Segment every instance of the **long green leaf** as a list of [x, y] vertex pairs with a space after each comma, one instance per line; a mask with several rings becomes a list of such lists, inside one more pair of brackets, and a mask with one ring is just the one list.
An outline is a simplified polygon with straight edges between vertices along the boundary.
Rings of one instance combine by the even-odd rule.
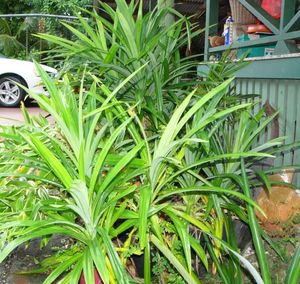
[[139, 239], [140, 245], [142, 249], [145, 248], [147, 242], [148, 242], [147, 238], [148, 220], [148, 213], [150, 205], [151, 199], [151, 191], [150, 187], [146, 186], [142, 186], [140, 189], [139, 211], [139, 228], [138, 226], [139, 234]]
[[168, 215], [171, 219], [176, 229], [182, 244], [183, 250], [185, 255], [185, 259], [188, 271], [191, 275], [192, 271], [192, 265], [191, 246], [190, 241], [188, 227], [189, 229], [188, 223], [183, 221], [176, 217], [176, 215], [170, 212], [168, 212]]
[[150, 236], [151, 241], [162, 253], [176, 269], [180, 275], [184, 278], [187, 283], [192, 284], [199, 284], [200, 282], [200, 280], [195, 278], [192, 276], [190, 274], [184, 267], [172, 252], [157, 238], [153, 235]]
[[[259, 225], [257, 221], [254, 209], [252, 205], [248, 203], [247, 206], [248, 215], [250, 228], [254, 245], [257, 256], [261, 271], [263, 279], [265, 284], [271, 284], [272, 282], [265, 251], [262, 241], [260, 233]], [[245, 159], [241, 158], [241, 167], [243, 183], [243, 189], [244, 193], [247, 197], [251, 198], [248, 180], [246, 173], [245, 167], [244, 160]]]
[[80, 254], [71, 256], [69, 260], [65, 261], [58, 266], [44, 281], [43, 284], [51, 284], [60, 276], [69, 268], [83, 256]]
[[71, 177], [66, 169], [49, 149], [37, 138], [32, 135], [29, 135], [28, 138], [32, 143], [35, 147], [35, 149], [40, 156], [47, 162], [49, 166], [53, 171], [55, 175], [59, 178], [67, 189], [69, 189], [72, 183], [72, 177]]
[[300, 247], [299, 245], [297, 249], [295, 252], [291, 262], [288, 269], [285, 280], [285, 284], [295, 284], [299, 283], [300, 279]]
[[98, 155], [92, 174], [89, 187], [91, 192], [93, 190], [97, 182], [97, 179], [101, 176], [101, 172], [100, 172], [104, 162], [113, 144], [122, 131], [124, 130], [126, 126], [130, 123], [131, 119], [128, 119], [120, 125], [111, 135], [104, 147]]
[[109, 237], [108, 233], [103, 229], [99, 227], [98, 231], [100, 234], [102, 238], [104, 244], [107, 250], [107, 253], [111, 262], [114, 272], [117, 283], [124, 284], [129, 284], [129, 280], [127, 275], [122, 266], [121, 260], [120, 259], [114, 247], [112, 242]]

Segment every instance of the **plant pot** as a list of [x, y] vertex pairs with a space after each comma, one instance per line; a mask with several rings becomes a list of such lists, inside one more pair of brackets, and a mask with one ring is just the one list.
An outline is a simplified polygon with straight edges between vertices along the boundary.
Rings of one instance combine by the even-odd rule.
[[[99, 284], [103, 284], [103, 283], [97, 270], [96, 269], [95, 267], [94, 272], [94, 276], [95, 280], [94, 284]], [[94, 283], [87, 283], [85, 280], [84, 274], [82, 271], [80, 279], [79, 284], [92, 284]]]

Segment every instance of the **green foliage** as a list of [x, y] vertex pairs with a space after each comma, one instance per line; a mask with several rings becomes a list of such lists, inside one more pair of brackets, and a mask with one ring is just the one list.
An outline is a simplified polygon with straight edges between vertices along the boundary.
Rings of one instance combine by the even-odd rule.
[[5, 19], [0, 19], [0, 53], [5, 54], [3, 55], [11, 56], [25, 49], [25, 46], [17, 39], [19, 32], [19, 30], [16, 35], [13, 35], [10, 27], [8, 21], [4, 20]]
[[54, 0], [11, 0], [2, 2], [0, 8], [0, 14], [13, 14], [28, 13], [32, 12], [37, 13], [45, 10], [45, 5], [49, 13], [54, 14], [70, 14], [74, 12], [78, 7], [85, 8], [89, 7], [93, 4], [93, 0], [70, 0], [66, 1]]
[[[67, 58], [65, 75], [54, 82], [41, 67], [37, 67], [49, 96], [30, 94], [52, 118], [52, 124], [42, 117], [33, 119], [23, 107], [25, 124], [19, 127], [3, 127], [0, 133], [0, 181], [1, 191], [0, 216], [1, 242], [0, 261], [4, 260], [16, 247], [37, 237], [48, 238], [55, 234], [62, 234], [74, 239], [74, 246], [42, 263], [40, 271], [52, 270], [44, 283], [52, 283], [62, 276], [61, 283], [77, 283], [83, 270], [87, 283], [94, 283], [94, 268], [98, 271], [104, 283], [153, 282], [151, 253], [155, 253], [155, 274], [160, 273], [160, 263], [168, 269], [168, 283], [200, 283], [196, 265], [219, 274], [224, 283], [231, 283], [231, 278], [241, 279], [241, 265], [248, 270], [257, 283], [262, 283], [262, 279], [251, 263], [240, 254], [233, 232], [232, 219], [237, 218], [250, 224], [255, 242], [259, 241], [261, 234], [253, 210], [260, 210], [251, 197], [250, 190], [259, 185], [253, 165], [279, 151], [283, 138], [277, 138], [260, 145], [255, 143], [273, 119], [265, 116], [264, 108], [254, 112], [256, 103], [244, 102], [229, 92], [233, 79], [225, 79], [220, 76], [216, 84], [212, 76], [205, 85], [193, 78], [195, 63], [192, 58], [180, 58], [180, 49], [193, 34], [187, 19], [178, 15], [179, 20], [170, 27], [163, 26], [164, 17], [171, 11], [162, 9], [143, 15], [141, 7], [119, 0], [115, 11], [103, 3], [103, 8], [112, 21], [92, 13], [92, 24], [79, 16], [80, 28], [64, 23], [77, 39], [72, 41], [49, 35], [39, 36], [59, 46], [55, 54]], [[144, 280], [128, 269], [132, 256], [144, 254]], [[255, 246], [260, 259], [259, 266], [265, 281], [269, 277], [261, 243]], [[297, 275], [292, 263], [290, 277]], [[13, 201], [20, 198], [25, 206]], [[224, 234], [229, 241], [222, 240]], [[225, 73], [230, 74], [230, 67]]]
[[[17, 136], [13, 133], [3, 134], [7, 139], [5, 143], [12, 143], [24, 145], [25, 149], [21, 147], [19, 154], [7, 149], [0, 159], [7, 165], [7, 160], [12, 161], [12, 165], [6, 170], [18, 169], [22, 164], [24, 169], [20, 174], [23, 178], [32, 180], [31, 183], [43, 182], [53, 184], [49, 179], [54, 181], [56, 196], [51, 195], [38, 202], [37, 213], [37, 218], [16, 219], [13, 212], [6, 215], [6, 221], [1, 224], [2, 231], [7, 231], [7, 239], [13, 238], [9, 247], [5, 247], [1, 253], [1, 259], [5, 258], [16, 246], [30, 239], [50, 235], [56, 232], [75, 238], [82, 249], [70, 257], [53, 270], [44, 283], [51, 283], [68, 268], [76, 263], [84, 272], [87, 279], [93, 279], [93, 266], [89, 263], [93, 260], [103, 280], [107, 283], [109, 278], [108, 269], [105, 264], [105, 254], [110, 260], [114, 270], [113, 274], [119, 279], [119, 283], [127, 283], [128, 281], [120, 265], [120, 260], [113, 248], [108, 233], [114, 223], [118, 220], [113, 213], [118, 200], [132, 194], [138, 188], [129, 181], [141, 172], [132, 163], [136, 154], [144, 144], [139, 144], [130, 149], [127, 154], [115, 153], [115, 157], [120, 161], [114, 166], [109, 166], [110, 162], [108, 154], [118, 137], [126, 128], [131, 119], [129, 118], [112, 132], [112, 137], [106, 140], [107, 130], [107, 122], [99, 133], [95, 132], [95, 127], [99, 127], [98, 121], [105, 117], [98, 113], [95, 117], [88, 119], [83, 117], [88, 114], [83, 112], [83, 104], [90, 110], [95, 103], [96, 97], [95, 89], [91, 89], [88, 93], [81, 92], [79, 103], [66, 80], [63, 87], [65, 102], [64, 107], [61, 106], [61, 93], [47, 75], [40, 67], [39, 69], [51, 95], [51, 99], [34, 95], [42, 107], [50, 112], [57, 120], [57, 130], [61, 137], [57, 139], [52, 131], [43, 119], [36, 127], [26, 113], [27, 125], [17, 131]], [[98, 175], [109, 168], [109, 173], [105, 178]], [[77, 279], [76, 269], [67, 276]], [[11, 180], [3, 181], [7, 186], [11, 186]], [[29, 174], [32, 168], [37, 169], [35, 173]], [[93, 177], [97, 173], [95, 182], [90, 183]], [[108, 108], [111, 101], [107, 100]], [[41, 126], [45, 130], [41, 133]], [[101, 223], [104, 227], [100, 228]], [[19, 210], [17, 215], [21, 214]], [[101, 206], [104, 201], [105, 205]], [[132, 197], [123, 204], [129, 201]]]
[[89, 0], [70, 0], [66, 1], [54, 0], [21, 0], [20, 2], [24, 3], [24, 5], [30, 6], [32, 12], [42, 12], [40, 11], [46, 12], [52, 14], [72, 14], [78, 7], [85, 8], [93, 4], [93, 1]]
[[[4, 223], [0, 225], [2, 231], [6, 232], [10, 245], [4, 247], [0, 255], [3, 260], [16, 246], [33, 238], [59, 233], [74, 238], [81, 249], [75, 253], [54, 269], [45, 282], [50, 283], [69, 267], [75, 267], [67, 275], [65, 279], [78, 278], [78, 270], [83, 269], [86, 278], [92, 281], [94, 264], [106, 284], [113, 277], [120, 283], [129, 281], [121, 264], [127, 263], [117, 253], [118, 249], [112, 242], [125, 231], [138, 232], [139, 244], [132, 239], [128, 241], [137, 247], [136, 253], [141, 253], [149, 241], [156, 247], [188, 283], [198, 283], [191, 264], [191, 248], [205, 264], [207, 261], [202, 249], [189, 232], [189, 227], [209, 235], [216, 242], [218, 238], [217, 228], [219, 222], [213, 221], [214, 213], [208, 212], [209, 219], [203, 218], [205, 211], [205, 195], [212, 191], [219, 203], [226, 196], [227, 204], [237, 205], [232, 197], [238, 197], [255, 206], [252, 200], [238, 192], [238, 188], [230, 186], [222, 187], [214, 185], [214, 176], [205, 177], [197, 175], [199, 171], [209, 169], [209, 162], [237, 159], [242, 156], [252, 158], [267, 156], [258, 152], [241, 152], [218, 155], [207, 155], [199, 148], [202, 153], [194, 163], [186, 164], [187, 157], [185, 153], [189, 145], [200, 145], [208, 142], [193, 135], [238, 110], [248, 111], [249, 104], [238, 105], [219, 112], [217, 116], [199, 117], [199, 121], [195, 124], [195, 113], [208, 106], [225, 91], [231, 80], [227, 81], [198, 100], [193, 100], [194, 92], [187, 96], [171, 117], [162, 134], [155, 138], [156, 142], [142, 138], [138, 117], [127, 112], [115, 97], [116, 93], [141, 70], [137, 70], [112, 93], [102, 84], [99, 89], [96, 81], [89, 89], [84, 89], [84, 79], [77, 98], [66, 76], [61, 86], [56, 86], [39, 66], [38, 68], [51, 97], [32, 95], [43, 109], [50, 113], [56, 122], [54, 130], [44, 119], [37, 123], [23, 110], [28, 124], [16, 130], [16, 134], [3, 132], [5, 143], [17, 145], [14, 147], [5, 147], [1, 157], [3, 167], [2, 176], [11, 176], [11, 172], [18, 171], [21, 164], [23, 169], [18, 175], [35, 183], [55, 186], [57, 197], [47, 196], [45, 201], [39, 201], [38, 218], [32, 219], [30, 214], [25, 220], [16, 220], [14, 214], [7, 215]], [[176, 242], [169, 242], [175, 237], [181, 241], [183, 254], [178, 252]], [[128, 141], [127, 146], [119, 147], [117, 143], [121, 137]], [[140, 187], [131, 183], [133, 177], [138, 177], [142, 181]], [[170, 230], [165, 232], [159, 220], [165, 221]], [[96, 100], [102, 101], [101, 107], [95, 110]], [[108, 267], [105, 260], [106, 254], [110, 263]], [[151, 150], [141, 155], [146, 147]], [[7, 187], [12, 180], [5, 180]], [[15, 149], [18, 144], [19, 152], [18, 156]], [[118, 221], [126, 218], [119, 226]], [[179, 199], [176, 203], [172, 202], [175, 198]], [[221, 249], [222, 243], [215, 248]], [[145, 268], [151, 263], [145, 263]]]
[[186, 283], [178, 273], [179, 272], [176, 272], [167, 259], [156, 252], [152, 254], [153, 267], [152, 268], [153, 278], [153, 282], [156, 283], [164, 283], [177, 284], [181, 284]]
[[101, 3], [103, 11], [100, 15], [93, 13], [89, 13], [91, 20], [86, 20], [79, 15], [79, 25], [68, 23], [62, 23], [74, 35], [72, 40], [62, 39], [58, 36], [43, 34], [38, 36], [57, 46], [57, 50], [51, 52], [51, 60], [56, 57], [60, 62], [62, 57], [67, 60], [73, 72], [85, 68], [92, 74], [113, 88], [133, 72], [146, 64], [144, 72], [138, 73], [128, 85], [118, 94], [118, 98], [125, 101], [134, 106], [141, 120], [148, 125], [149, 130], [158, 130], [161, 124], [165, 125], [170, 115], [191, 88], [197, 84], [195, 79], [197, 63], [194, 58], [181, 58], [181, 50], [185, 47], [189, 47], [191, 38], [199, 33], [184, 16], [178, 14], [179, 20], [170, 26], [164, 26], [164, 19], [168, 13], [176, 13], [166, 9], [156, 9], [143, 15], [142, 0], [137, 7], [132, 1], [128, 6], [124, 1], [118, 0], [116, 11], [105, 3]]
[[[20, 51], [24, 49], [25, 37], [23, 34], [21, 39], [19, 36], [19, 32], [22, 28], [20, 27], [24, 26], [24, 19], [16, 18], [12, 21], [1, 18], [0, 21], [0, 34], [1, 38], [0, 42], [1, 46], [0, 48], [0, 52], [4, 53], [9, 56], [13, 54], [14, 58]], [[30, 3], [26, 4], [21, 0], [11, 0], [7, 1], [2, 1], [0, 8], [0, 14], [9, 14], [26, 13], [30, 12], [31, 6], [30, 8]]]
[[296, 250], [294, 255], [290, 263], [287, 273], [285, 281], [285, 283], [294, 284], [298, 283], [300, 279], [300, 264], [299, 266], [300, 260], [300, 245]]
[[[252, 236], [253, 243], [255, 247], [255, 249], [262, 274], [264, 282], [265, 283], [271, 283], [271, 277], [264, 247], [263, 248], [262, 238], [260, 234], [260, 228], [256, 218], [255, 213], [253, 206], [249, 205], [247, 205], [248, 216], [249, 220], [249, 224]], [[242, 157], [241, 166], [243, 182], [243, 189], [246, 196], [250, 197], [250, 190], [243, 158]]]
[[[61, 36], [65, 36], [64, 30], [58, 20], [47, 18], [46, 19], [40, 18], [29, 18], [31, 17], [24, 18], [14, 17], [8, 20], [0, 19], [0, 52], [10, 57], [31, 59], [33, 53], [37, 50], [41, 51], [49, 47], [43, 42], [35, 38], [30, 34], [44, 31], [51, 32]], [[0, 14], [14, 14], [35, 13], [39, 13], [63, 15], [73, 15], [76, 11], [81, 12], [78, 7], [90, 9], [92, 7], [93, 1], [85, 0], [71, 0], [67, 1], [53, 0], [36, 0], [32, 1], [24, 0], [17, 1], [12, 0], [8, 1], [4, 1], [1, 5], [0, 10]]]
[[[37, 21], [32, 18], [27, 18], [24, 20], [18, 20], [18, 22], [15, 18], [12, 20], [0, 19], [0, 53], [10, 57], [22, 59], [26, 59], [39, 58], [36, 53], [40, 47], [39, 45], [40, 41], [34, 40], [30, 37], [30, 33], [36, 30], [37, 25]], [[14, 23], [17, 23], [17, 26], [15, 27]]]
[[18, 13], [26, 13], [30, 11], [30, 2], [26, 3], [22, 0], [11, 0], [7, 1], [2, 1], [0, 8], [0, 13], [3, 14], [8, 14], [13, 13], [11, 14]]

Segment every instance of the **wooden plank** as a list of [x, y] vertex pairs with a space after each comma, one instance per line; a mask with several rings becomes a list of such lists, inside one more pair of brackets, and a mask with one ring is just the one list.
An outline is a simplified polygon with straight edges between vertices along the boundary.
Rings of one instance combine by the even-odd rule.
[[[292, 117], [293, 113], [292, 109], [293, 99], [293, 88], [292, 90], [293, 82], [286, 79], [285, 84], [285, 95], [284, 110], [285, 120], [284, 135], [287, 136], [286, 141], [285, 139], [285, 144], [289, 144], [293, 142], [293, 119]], [[284, 154], [284, 158], [283, 163], [285, 165], [291, 165], [292, 163], [292, 152], [287, 150]]]
[[291, 41], [286, 40], [288, 41], [278, 41], [276, 45], [274, 54], [276, 55], [289, 54], [294, 53], [298, 53], [299, 51], [298, 47], [295, 41]]
[[[262, 80], [258, 79], [259, 80], [250, 79], [252, 82], [254, 89], [254, 94], [257, 94], [261, 96], [257, 98], [255, 100], [260, 102], [255, 106], [254, 113], [257, 113], [263, 106], [262, 89]], [[259, 145], [260, 138], [259, 136], [256, 140], [256, 144]]]
[[[235, 80], [237, 94], [246, 94], [259, 93], [262, 97], [260, 108], [268, 98], [271, 106], [277, 110], [280, 110], [279, 120], [280, 136], [287, 136], [286, 144], [295, 142], [296, 141], [300, 141], [300, 113], [299, 109], [300, 103], [300, 80], [284, 80], [280, 79], [272, 80], [239, 78]], [[275, 166], [280, 167], [287, 165], [293, 165], [300, 164], [300, 147], [291, 151], [287, 151], [283, 153], [278, 153], [274, 162]], [[267, 133], [263, 133], [256, 141], [256, 145], [260, 145], [270, 139], [270, 129], [268, 129]], [[300, 189], [300, 171], [295, 175], [294, 182]], [[256, 112], [258, 110], [258, 106], [255, 109]]]

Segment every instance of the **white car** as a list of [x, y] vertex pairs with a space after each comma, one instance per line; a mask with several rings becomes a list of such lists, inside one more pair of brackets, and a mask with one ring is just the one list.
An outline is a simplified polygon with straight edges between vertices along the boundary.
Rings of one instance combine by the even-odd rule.
[[[26, 93], [17, 83], [23, 85], [32, 91], [38, 94], [45, 94], [46, 92], [43, 87], [41, 83], [41, 78], [40, 78], [33, 62], [26, 61], [7, 58], [0, 54], [0, 106], [9, 107], [14, 107], [19, 105], [22, 100], [24, 100]], [[57, 73], [56, 69], [43, 65], [41, 65], [44, 70], [52, 76], [54, 77]]]

